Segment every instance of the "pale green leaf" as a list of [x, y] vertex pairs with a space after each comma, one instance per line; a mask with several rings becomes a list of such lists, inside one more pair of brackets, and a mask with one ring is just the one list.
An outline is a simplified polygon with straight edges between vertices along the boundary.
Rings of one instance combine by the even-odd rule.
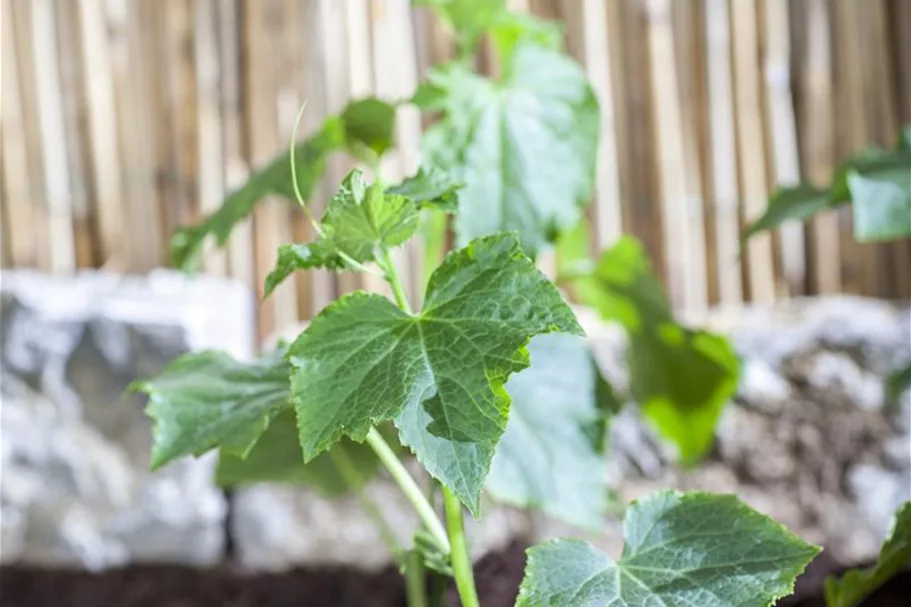
[[774, 521], [751, 509], [733, 496], [663, 491], [631, 504], [627, 511], [623, 525], [625, 545], [621, 558], [615, 561], [586, 542], [560, 539], [531, 548], [516, 607], [767, 607], [793, 590], [795, 580], [818, 552], [818, 548], [805, 542]]
[[520, 507], [538, 507], [548, 514], [573, 524], [594, 529], [600, 526], [608, 501], [603, 455], [607, 417], [620, 406], [601, 376], [585, 339], [576, 335], [548, 334], [535, 337], [528, 346], [532, 366], [512, 376], [506, 386], [512, 400], [507, 428], [497, 449], [486, 485], [487, 492], [494, 500]]
[[863, 242], [888, 240], [911, 236], [911, 156], [906, 167], [877, 172], [875, 178], [862, 175], [852, 170], [848, 175], [848, 184], [853, 203], [854, 233], [856, 239]]
[[289, 404], [289, 366], [283, 359], [283, 351], [274, 351], [251, 363], [238, 362], [223, 352], [208, 351], [183, 355], [171, 363], [154, 379], [134, 383], [130, 389], [148, 393], [149, 399], [146, 411], [154, 420], [154, 437], [151, 466], [156, 469], [177, 458], [188, 455], [199, 455], [216, 447], [227, 453], [245, 457], [276, 415]]
[[911, 564], [911, 502], [905, 502], [897, 511], [879, 555], [876, 565], [870, 568], [859, 570], [851, 570], [840, 577], [831, 577], [826, 580], [825, 587], [826, 600], [828, 607], [856, 607], [862, 604], [863, 599]]
[[728, 340], [717, 334], [687, 329], [676, 322], [660, 285], [652, 273], [651, 266], [640, 244], [632, 237], [623, 237], [610, 249], [604, 252], [591, 276], [586, 292], [592, 299], [586, 303], [594, 306], [605, 319], [618, 322], [627, 330], [630, 340], [628, 358], [630, 374], [630, 390], [647, 418], [661, 435], [675, 443], [684, 462], [690, 463], [702, 457], [713, 442], [715, 426], [725, 405], [734, 394], [739, 376], [739, 361]]
[[290, 347], [289, 358], [293, 366], [292, 391], [296, 402], [303, 455], [308, 461], [337, 442], [343, 435], [362, 442], [370, 428], [383, 420], [395, 419], [402, 443], [410, 447], [432, 475], [453, 490], [472, 511], [478, 513], [480, 492], [495, 448], [505, 428], [510, 399], [504, 387], [509, 375], [529, 365], [524, 346], [533, 335], [552, 331], [581, 332], [573, 314], [557, 290], [522, 253], [515, 235], [502, 234], [480, 239], [449, 255], [431, 277], [421, 312], [409, 316], [383, 297], [359, 292], [345, 296], [324, 309]]
[[[378, 469], [379, 462], [370, 446], [344, 439], [330, 449], [307, 464], [303, 462], [294, 411], [289, 407], [278, 414], [245, 458], [224, 451], [220, 452], [216, 478], [219, 485], [230, 487], [266, 482], [274, 482], [311, 485], [328, 497], [337, 496], [364, 485]], [[359, 474], [355, 483], [341, 472], [337, 462], [339, 457], [344, 457], [353, 464]], [[286, 387], [291, 391], [286, 378]]]
[[489, 33], [502, 65], [511, 65], [513, 53], [520, 43], [527, 43], [555, 51], [561, 51], [564, 32], [560, 24], [556, 22], [543, 20], [528, 12], [517, 12], [503, 11], [490, 26]]
[[598, 103], [582, 69], [567, 56], [553, 50], [532, 44], [519, 44], [504, 69], [506, 76], [498, 83], [484, 78], [456, 63], [434, 70], [419, 99], [425, 109], [442, 109], [442, 119], [426, 132], [422, 146], [427, 163], [445, 171], [466, 185], [460, 193], [460, 213], [455, 224], [460, 243], [499, 231], [518, 231], [524, 250], [532, 257], [554, 240], [559, 231], [575, 226], [592, 193], [599, 129]]
[[454, 31], [464, 53], [469, 53], [474, 50], [480, 37], [495, 21], [505, 10], [505, 0], [416, 0], [416, 4], [431, 6], [444, 22]]
[[276, 266], [266, 278], [265, 292], [267, 296], [284, 280], [295, 271], [322, 268], [337, 270], [345, 269], [347, 265], [346, 257], [360, 263], [373, 261], [378, 247], [396, 247], [407, 241], [417, 231], [420, 216], [418, 207], [413, 200], [404, 196], [384, 191], [379, 184], [367, 185], [361, 171], [353, 170], [344, 179], [337, 194], [331, 199], [321, 222], [323, 236], [308, 244], [281, 245]]

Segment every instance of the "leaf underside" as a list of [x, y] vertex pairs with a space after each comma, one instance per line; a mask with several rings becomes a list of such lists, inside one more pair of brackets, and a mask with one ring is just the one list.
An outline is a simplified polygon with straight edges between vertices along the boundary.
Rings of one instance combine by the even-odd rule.
[[403, 444], [409, 446], [432, 475], [446, 485], [477, 515], [480, 493], [496, 446], [506, 426], [509, 398], [504, 386], [509, 375], [529, 365], [524, 346], [533, 335], [552, 331], [581, 332], [572, 312], [553, 285], [534, 266], [522, 252], [515, 235], [503, 234], [480, 239], [449, 255], [431, 277], [421, 312], [409, 316], [383, 297], [359, 292], [347, 295], [325, 308], [291, 346], [292, 390], [298, 415], [303, 456], [308, 461], [345, 436], [362, 442], [370, 428], [382, 421], [394, 419]]
[[818, 552], [818, 548], [805, 542], [774, 521], [754, 511], [733, 496], [662, 491], [632, 504], [627, 511], [623, 525], [625, 545], [621, 559], [615, 561], [584, 541], [560, 539], [531, 548], [516, 607], [766, 607], [792, 591], [795, 579]]

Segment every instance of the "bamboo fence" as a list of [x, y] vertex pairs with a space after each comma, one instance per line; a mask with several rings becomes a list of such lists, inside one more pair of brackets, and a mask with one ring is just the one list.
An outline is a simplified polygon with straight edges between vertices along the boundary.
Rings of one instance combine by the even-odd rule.
[[[306, 124], [310, 129], [353, 97], [374, 94], [386, 99], [406, 99], [428, 67], [454, 56], [452, 37], [426, 9], [411, 7], [409, 0], [0, 0], [2, 95], [1, 251], [3, 267], [33, 267], [60, 274], [94, 266], [139, 273], [166, 264], [169, 232], [211, 210], [254, 169], [287, 147], [298, 106], [307, 99]], [[756, 238], [740, 252], [740, 227], [760, 213], [774, 184], [792, 184], [803, 178], [824, 184], [838, 159], [870, 144], [891, 145], [899, 124], [911, 121], [911, 0], [509, 0], [512, 7], [566, 22], [566, 48], [585, 66], [602, 106], [596, 198], [589, 210], [595, 245], [605, 248], [623, 232], [638, 236], [647, 248], [675, 306], [689, 310], [816, 293], [847, 292], [890, 298], [911, 298], [911, 244], [860, 245], [852, 241], [849, 212], [839, 211]], [[300, 210], [282, 200], [266, 200], [223, 249], [206, 251], [205, 270], [235, 277], [259, 291], [280, 243], [312, 237]], [[339, 294], [361, 287], [382, 288], [364, 277], [313, 272], [299, 275], [260, 305], [259, 329], [265, 334], [312, 315]], [[398, 123], [398, 149], [384, 162], [389, 180], [415, 170], [422, 118], [415, 110], [402, 110]], [[351, 163], [334, 157], [313, 202], [318, 211]], [[416, 249], [405, 249], [400, 256], [411, 290], [418, 289], [422, 261]], [[481, 70], [497, 71], [489, 49], [478, 58]]]

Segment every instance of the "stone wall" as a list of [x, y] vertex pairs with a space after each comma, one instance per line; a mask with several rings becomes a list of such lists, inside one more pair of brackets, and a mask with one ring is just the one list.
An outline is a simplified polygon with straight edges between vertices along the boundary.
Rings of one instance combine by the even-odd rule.
[[[208, 565], [224, 560], [226, 540], [230, 533], [235, 557], [248, 568], [276, 570], [299, 564], [348, 563], [371, 569], [389, 562], [384, 546], [353, 498], [331, 502], [306, 489], [271, 484], [235, 491], [230, 500], [211, 481], [213, 457], [183, 460], [151, 475], [147, 471], [150, 431], [142, 397], [123, 393], [129, 382], [156, 374], [170, 359], [186, 351], [219, 347], [242, 359], [253, 355], [253, 297], [240, 285], [202, 276], [192, 282], [168, 271], [130, 279], [95, 272], [64, 280], [27, 272], [4, 272], [0, 284], [0, 379], [3, 388], [0, 427], [0, 551], [3, 561], [64, 564], [97, 569], [133, 562], [160, 561]], [[614, 422], [605, 472], [623, 502], [663, 486], [735, 492], [810, 540], [822, 543], [841, 561], [870, 559], [898, 502], [911, 496], [911, 399], [907, 395], [895, 410], [885, 409], [881, 379], [911, 357], [911, 313], [886, 303], [851, 297], [828, 297], [710, 314], [699, 320], [731, 335], [743, 359], [744, 382], [720, 425], [717, 448], [704, 465], [687, 474], [674, 468], [671, 455], [629, 409]], [[489, 507], [483, 520], [470, 526], [476, 555], [520, 536], [580, 535], [574, 529], [509, 509]], [[625, 383], [622, 334], [582, 309], [581, 316], [606, 374], [621, 388]], [[390, 480], [381, 478], [368, 489], [388, 512], [396, 532], [407, 539], [415, 522]], [[620, 551], [619, 524], [608, 519], [604, 533], [593, 539], [612, 552]]]

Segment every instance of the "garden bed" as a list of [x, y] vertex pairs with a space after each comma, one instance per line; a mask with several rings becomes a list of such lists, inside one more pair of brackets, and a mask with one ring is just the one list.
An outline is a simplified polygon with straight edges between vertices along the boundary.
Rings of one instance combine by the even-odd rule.
[[[246, 575], [230, 566], [213, 569], [198, 569], [176, 566], [138, 566], [96, 574], [70, 570], [54, 570], [18, 566], [0, 568], [0, 606], [5, 607], [94, 607], [113, 603], [123, 607], [405, 607], [404, 591], [399, 573], [391, 568], [375, 574], [368, 574], [342, 568], [296, 570], [279, 574]], [[513, 607], [525, 560], [523, 547], [515, 543], [504, 550], [487, 556], [476, 567], [477, 584], [484, 607]], [[821, 555], [799, 580], [797, 595], [781, 602], [780, 607], [825, 607], [821, 586], [825, 576], [839, 568]], [[911, 596], [911, 571], [907, 571], [892, 580], [865, 603], [864, 607], [907, 607]], [[459, 605], [455, 593], [450, 591], [448, 605]]]

